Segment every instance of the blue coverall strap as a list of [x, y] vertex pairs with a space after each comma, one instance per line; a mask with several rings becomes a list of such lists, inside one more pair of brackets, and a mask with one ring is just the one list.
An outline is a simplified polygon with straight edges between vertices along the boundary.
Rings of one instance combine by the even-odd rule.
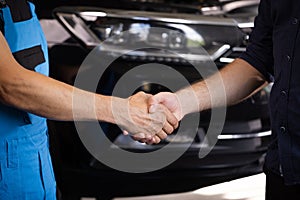
[[[17, 62], [27, 69], [35, 71], [44, 75], [48, 76], [49, 72], [48, 55], [47, 43], [38, 19], [35, 13], [35, 8], [34, 4], [25, 0], [6, 0], [7, 5], [1, 9], [1, 13], [0, 15], [3, 19], [4, 28], [3, 32], [6, 40]], [[26, 131], [35, 132], [36, 126], [40, 125], [44, 127], [46, 123], [44, 123], [46, 119], [23, 111], [19, 111], [13, 112], [14, 108], [10, 108], [12, 109], [0, 110], [0, 121], [8, 122], [7, 118], [14, 122], [6, 126], [14, 126], [14, 130], [18, 125], [21, 126], [31, 124], [35, 126], [26, 126]], [[0, 126], [4, 124], [0, 122]], [[0, 130], [0, 134], [4, 131]]]
[[28, 20], [32, 18], [32, 14], [31, 10], [30, 5], [27, 0], [6, 0], [6, 4], [10, 9], [12, 23], [13, 21], [14, 23]]

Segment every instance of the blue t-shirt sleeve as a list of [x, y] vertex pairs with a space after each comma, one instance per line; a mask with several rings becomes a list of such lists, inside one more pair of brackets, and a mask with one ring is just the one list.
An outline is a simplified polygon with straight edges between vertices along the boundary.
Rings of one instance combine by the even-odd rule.
[[274, 73], [273, 67], [274, 63], [273, 52], [273, 48], [272, 37], [273, 31], [270, 0], [261, 0], [259, 7], [259, 11], [254, 23], [254, 28], [250, 36], [249, 43], [247, 47], [245, 52], [239, 57], [244, 60], [254, 67], [265, 77], [267, 81], [272, 82]]

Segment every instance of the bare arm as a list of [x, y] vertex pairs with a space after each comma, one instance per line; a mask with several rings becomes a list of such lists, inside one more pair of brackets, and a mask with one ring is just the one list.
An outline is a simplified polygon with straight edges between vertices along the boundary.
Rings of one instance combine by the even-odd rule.
[[[262, 74], [244, 60], [240, 59], [236, 59], [235, 61], [225, 67], [217, 73], [206, 79], [176, 92], [177, 93], [163, 92], [159, 93], [149, 99], [149, 104], [151, 109], [151, 105], [162, 104], [165, 106], [180, 120], [187, 114], [201, 111], [209, 109], [209, 108], [222, 106], [235, 104], [243, 100], [248, 97], [256, 91], [263, 87], [266, 83], [265, 79]], [[159, 143], [161, 139], [166, 138], [159, 135], [156, 135], [150, 140], [145, 141], [150, 144], [153, 143]]]
[[[10, 52], [9, 48], [2, 34], [0, 36], [0, 45], [1, 49], [0, 54], [0, 99], [2, 103], [19, 108], [20, 109], [48, 118], [59, 120], [73, 120], [72, 103], [72, 99], [73, 87], [42, 75], [24, 68], [17, 63]], [[99, 101], [96, 107], [103, 112], [98, 112], [98, 118], [107, 121], [112, 121], [111, 113], [105, 108], [108, 108], [111, 100], [110, 98], [98, 95]], [[85, 113], [90, 109], [85, 109], [90, 105], [83, 105], [81, 108], [82, 118], [87, 120], [93, 118], [90, 113]], [[82, 95], [82, 102], [90, 102], [85, 99], [92, 99], [94, 94], [78, 90]]]
[[203, 81], [198, 82], [190, 86], [176, 92], [175, 95], [171, 93], [160, 93], [151, 98], [149, 103], [151, 104], [162, 103], [172, 111], [180, 121], [183, 117], [183, 116], [189, 113], [205, 110], [214, 107], [230, 105], [237, 103], [248, 97], [257, 90], [266, 84], [265, 77], [253, 67], [245, 61], [241, 59], [236, 59], [235, 61], [223, 68], [220, 72], [215, 74]]
[[[59, 120], [74, 120], [73, 113], [77, 113], [77, 119], [82, 120], [97, 120], [119, 124], [127, 130], [134, 134], [142, 132], [151, 134], [159, 132], [162, 127], [169, 132], [174, 130], [172, 128], [177, 126], [177, 121], [168, 110], [161, 107], [156, 108], [160, 111], [155, 114], [148, 114], [147, 103], [144, 99], [149, 99], [148, 95], [141, 93], [127, 99], [105, 96], [96, 94], [79, 89], [40, 74], [26, 69], [21, 66], [15, 61], [5, 40], [0, 32], [0, 101], [4, 104], [48, 118]], [[76, 102], [78, 106], [73, 107], [73, 91], [77, 94]]]
[[[188, 89], [181, 90], [177, 92], [178, 96], [181, 101], [184, 108], [184, 114], [208, 109], [212, 107], [215, 107], [235, 104], [243, 100], [259, 88], [266, 83], [264, 77], [253, 67], [242, 59], [236, 59], [234, 62], [228, 65], [221, 70], [220, 69], [220, 74], [216, 74], [210, 77], [204, 81], [199, 82], [193, 85]], [[196, 96], [198, 101], [196, 106], [194, 107], [187, 103], [186, 94], [187, 91], [193, 91]], [[226, 96], [223, 96], [224, 92]]]

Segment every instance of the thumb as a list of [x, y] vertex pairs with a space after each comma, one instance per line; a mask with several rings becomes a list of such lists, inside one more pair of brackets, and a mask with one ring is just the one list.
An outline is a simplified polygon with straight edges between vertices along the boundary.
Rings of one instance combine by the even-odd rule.
[[148, 99], [149, 111], [149, 113], [154, 113], [156, 111], [157, 107], [157, 105], [164, 102], [165, 100], [165, 93], [162, 92], [157, 94], [153, 96], [152, 96]]
[[149, 98], [148, 103], [150, 105], [158, 104], [163, 103], [166, 99], [169, 93], [167, 92], [161, 92]]
[[157, 95], [153, 96], [152, 96], [148, 98], [148, 104], [149, 106], [153, 105], [158, 104], [160, 103], [158, 98], [156, 97]]
[[147, 112], [151, 113], [155, 113], [156, 112], [158, 108], [158, 104], [154, 104], [149, 106], [149, 111]]

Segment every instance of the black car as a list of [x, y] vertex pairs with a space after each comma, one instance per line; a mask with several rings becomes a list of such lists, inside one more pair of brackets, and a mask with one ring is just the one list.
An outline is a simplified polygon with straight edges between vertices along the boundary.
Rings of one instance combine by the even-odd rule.
[[[168, 0], [148, 1], [126, 1], [105, 2], [67, 2], [48, 5], [36, 4], [40, 10], [41, 22], [48, 40], [50, 61], [50, 76], [66, 83], [74, 85], [79, 68], [89, 54], [97, 46], [106, 40], [106, 45], [100, 45], [99, 53], [114, 61], [105, 70], [96, 88], [96, 92], [111, 96], [118, 81], [131, 70], [141, 65], [155, 63], [164, 64], [180, 73], [191, 83], [204, 78], [192, 65], [198, 65], [209, 74], [211, 64], [210, 59], [220, 69], [237, 57], [245, 50], [257, 10], [258, 1], [254, 0], [228, 1], [219, 0], [203, 1], [190, 1], [188, 5], [185, 1]], [[175, 161], [161, 169], [143, 173], [132, 173], [116, 170], [102, 163], [91, 154], [80, 139], [74, 122], [48, 121], [52, 156], [57, 183], [63, 199], [80, 199], [80, 197], [95, 197], [99, 199], [110, 199], [117, 197], [162, 194], [190, 191], [202, 187], [262, 172], [264, 157], [271, 137], [268, 102], [271, 85], [268, 85], [249, 98], [238, 104], [227, 108], [224, 126], [216, 144], [210, 153], [203, 158], [199, 159], [199, 150], [201, 149], [211, 121], [212, 110], [201, 112], [196, 131], [188, 128], [180, 129], [159, 144], [153, 145], [147, 145], [134, 141], [128, 136], [124, 136], [118, 126], [111, 124], [99, 122], [109, 140], [114, 144], [109, 147], [113, 150], [116, 146], [131, 152], [145, 153], [154, 152], [172, 143], [172, 152], [180, 151], [184, 149], [184, 153]], [[153, 76], [168, 80], [174, 80], [173, 74], [131, 73], [129, 79], [141, 84], [134, 92], [143, 91], [154, 94], [163, 91], [170, 91], [170, 88], [160, 84], [152, 84]], [[147, 48], [131, 50], [123, 42], [129, 39], [135, 43], [144, 44]], [[124, 85], [124, 92], [120, 91], [119, 96], [127, 97], [126, 85]], [[192, 120], [195, 114], [191, 114], [185, 117], [186, 121]], [[83, 73], [93, 73], [96, 69], [92, 67]], [[196, 50], [201, 48], [207, 50], [203, 54]], [[141, 30], [148, 30], [153, 27], [155, 31], [145, 31], [141, 34]], [[49, 9], [53, 15], [53, 19], [48, 16]], [[184, 86], [178, 84], [177, 89]], [[88, 133], [89, 129], [82, 129]]]

